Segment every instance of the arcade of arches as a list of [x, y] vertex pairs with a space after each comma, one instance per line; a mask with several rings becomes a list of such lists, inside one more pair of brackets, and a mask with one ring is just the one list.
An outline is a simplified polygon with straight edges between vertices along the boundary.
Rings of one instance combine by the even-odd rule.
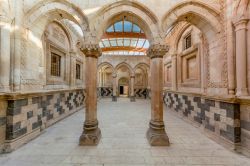
[[[30, 141], [39, 139], [45, 131], [49, 130], [60, 121], [63, 122], [80, 112], [85, 116], [80, 120], [83, 128], [78, 136], [76, 145], [83, 148], [98, 147], [107, 134], [103, 118], [104, 105], [108, 103], [120, 110], [125, 101], [132, 106], [128, 112], [132, 110], [138, 115], [137, 106], [143, 108], [150, 102], [151, 112], [145, 125], [147, 129], [141, 139], [145, 139], [149, 145], [156, 149], [163, 146], [167, 153], [169, 148], [175, 148], [175, 139], [166, 129], [171, 128], [165, 117], [174, 117], [195, 129], [224, 148], [225, 152], [233, 150], [232, 154], [245, 159], [246, 166], [250, 163], [250, 159], [242, 157], [250, 155], [250, 48], [250, 21], [250, 9], [249, 0], [157, 0], [157, 4], [154, 0], [105, 0], [101, 1], [93, 0], [0, 0], [0, 153], [6, 153], [22, 149], [24, 144], [29, 148]], [[111, 115], [116, 111], [112, 112], [104, 112]], [[204, 147], [206, 143], [198, 146]]]

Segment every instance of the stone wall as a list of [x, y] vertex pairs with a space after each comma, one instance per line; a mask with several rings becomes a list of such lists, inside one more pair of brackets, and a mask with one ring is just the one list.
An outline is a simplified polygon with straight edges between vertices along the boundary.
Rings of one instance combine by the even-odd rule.
[[241, 100], [240, 112], [241, 116], [241, 144], [244, 149], [242, 150], [246, 150], [250, 151], [250, 101], [245, 99], [243, 100]]
[[0, 97], [0, 152], [1, 154], [4, 145], [6, 132], [6, 116], [7, 102], [4, 100], [3, 99], [1, 95]]
[[222, 100], [221, 98], [220, 100], [213, 98], [205, 97], [201, 95], [197, 95], [187, 94], [172, 92], [164, 91], [164, 101], [167, 107], [176, 112], [184, 118], [188, 120], [192, 123], [201, 128], [214, 139], [225, 145], [235, 148], [238, 143], [240, 143], [241, 130], [240, 125], [240, 104], [237, 103], [236, 100], [230, 99]]
[[[84, 103], [85, 97], [85, 93], [83, 89], [78, 89], [76, 90], [64, 90], [60, 91], [46, 92], [27, 94], [17, 94], [5, 95], [5, 99], [2, 100], [2, 102], [6, 102], [6, 117], [0, 118], [0, 123], [2, 120], [4, 124], [2, 124], [3, 128], [6, 128], [4, 139], [0, 139], [1, 143], [5, 142], [4, 143], [4, 152], [10, 152], [16, 149], [22, 145], [26, 143], [40, 134], [46, 128], [69, 115], [84, 107]], [[2, 137], [1, 123], [0, 124], [0, 131]]]
[[112, 97], [113, 90], [112, 87], [99, 87], [98, 90], [99, 96], [102, 97]]
[[135, 88], [134, 93], [135, 93], [135, 97], [138, 98], [146, 99], [148, 96], [148, 89], [146, 88]]

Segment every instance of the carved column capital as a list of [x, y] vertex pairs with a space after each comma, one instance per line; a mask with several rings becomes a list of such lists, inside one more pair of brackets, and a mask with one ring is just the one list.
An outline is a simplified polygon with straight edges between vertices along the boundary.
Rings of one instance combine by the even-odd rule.
[[247, 29], [247, 24], [249, 20], [250, 19], [245, 18], [244, 19], [236, 20], [234, 22], [235, 30], [236, 32], [243, 29]]
[[112, 77], [115, 78], [117, 77], [117, 74], [116, 73], [112, 73]]
[[151, 58], [151, 59], [156, 58], [163, 58], [164, 55], [169, 51], [169, 47], [168, 45], [154, 44], [150, 46], [147, 52], [147, 56]]
[[86, 57], [91, 57], [96, 58], [100, 57], [102, 53], [100, 48], [98, 44], [83, 44], [80, 48], [80, 49], [84, 54]]
[[171, 59], [176, 59], [177, 58], [177, 54], [172, 54], [171, 57]]
[[135, 78], [135, 75], [132, 75], [129, 77], [134, 78]]

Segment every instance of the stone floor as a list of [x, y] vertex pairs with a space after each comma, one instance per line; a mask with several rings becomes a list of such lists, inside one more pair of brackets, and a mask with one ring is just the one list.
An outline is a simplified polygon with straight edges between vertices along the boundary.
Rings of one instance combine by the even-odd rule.
[[102, 133], [102, 138], [100, 144], [95, 147], [82, 147], [78, 146], [78, 139], [82, 131], [83, 115], [81, 111], [63, 120], [47, 129], [42, 135], [14, 152], [10, 154], [0, 155], [0, 166], [7, 166], [72, 166], [84, 165], [95, 166], [124, 166], [129, 165], [133, 166], [154, 165], [160, 166], [173, 165], [221, 165], [229, 166], [233, 165], [246, 166], [250, 166], [250, 159], [238, 154], [229, 151], [211, 140], [202, 134], [200, 130], [188, 124], [169, 112], [165, 113], [165, 121], [168, 133], [171, 143], [171, 147], [151, 147], [147, 142], [145, 135], [150, 117], [150, 102], [147, 100], [138, 100], [134, 103], [129, 102], [127, 98], [121, 98], [116, 102], [110, 102], [110, 99], [101, 100], [98, 105], [99, 113], [98, 111], [100, 126]]

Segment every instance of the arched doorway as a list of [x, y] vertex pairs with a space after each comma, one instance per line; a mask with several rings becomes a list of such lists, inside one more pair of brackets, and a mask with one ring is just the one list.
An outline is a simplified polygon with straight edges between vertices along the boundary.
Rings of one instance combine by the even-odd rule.
[[119, 97], [128, 97], [129, 95], [129, 79], [127, 77], [123, 77], [121, 78], [120, 78], [118, 82], [119, 92]]

